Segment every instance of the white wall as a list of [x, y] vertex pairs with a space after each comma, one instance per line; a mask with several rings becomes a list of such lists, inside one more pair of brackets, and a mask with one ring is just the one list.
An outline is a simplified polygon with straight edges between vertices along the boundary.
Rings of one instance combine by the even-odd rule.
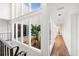
[[38, 14], [33, 16], [32, 18], [31, 16], [31, 24], [36, 25], [34, 24], [41, 25], [40, 21], [41, 22], [40, 16], [41, 17], [40, 15], [42, 15], [38, 13]]
[[0, 18], [5, 19], [10, 19], [10, 3], [0, 3]]
[[0, 19], [0, 33], [7, 33], [7, 21]]
[[71, 49], [72, 47], [71, 51], [72, 50], [71, 54], [72, 52], [72, 55], [79, 56], [79, 8], [78, 11], [72, 14], [71, 19], [72, 20], [74, 21], [71, 21], [71, 31], [72, 37], [71, 35], [72, 40], [71, 44], [72, 43]]
[[71, 44], [71, 54], [76, 56], [78, 54], [77, 45], [77, 31], [78, 33], [77, 28], [77, 24], [78, 20], [77, 22], [78, 18], [76, 17], [78, 17], [76, 13], [71, 15], [71, 20], [74, 20], [72, 21], [71, 22], [71, 35], [72, 33], [71, 37], [72, 41], [71, 42], [72, 46]]

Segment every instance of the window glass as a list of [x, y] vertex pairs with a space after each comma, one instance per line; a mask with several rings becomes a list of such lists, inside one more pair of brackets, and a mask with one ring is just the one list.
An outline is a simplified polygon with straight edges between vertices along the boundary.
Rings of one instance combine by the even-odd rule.
[[16, 24], [14, 24], [14, 39], [16, 39]]
[[21, 24], [18, 24], [18, 40], [21, 41]]
[[31, 6], [32, 10], [34, 10], [40, 8], [40, 5], [42, 4], [38, 3], [32, 3]]
[[29, 26], [27, 24], [23, 24], [23, 43], [29, 45]]

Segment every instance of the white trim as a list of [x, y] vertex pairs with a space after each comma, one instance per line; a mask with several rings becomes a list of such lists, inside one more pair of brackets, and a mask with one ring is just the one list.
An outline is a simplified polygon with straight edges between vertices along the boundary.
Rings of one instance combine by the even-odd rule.
[[23, 44], [23, 21], [21, 24], [21, 41]]
[[[77, 36], [78, 32], [77, 31], [77, 26], [78, 28], [77, 24], [78, 25], [77, 21], [78, 23], [77, 19], [78, 21], [77, 16], [78, 16], [77, 13], [75, 13], [71, 15], [71, 40], [72, 38], [71, 43], [71, 55], [76, 56], [77, 56], [78, 52], [77, 48], [78, 50], [77, 46], [78, 48], [77, 43], [77, 38], [78, 40]], [[72, 20], [73, 20], [73, 21], [72, 22]]]
[[34, 14], [35, 15], [39, 13], [41, 13], [41, 9], [40, 9], [33, 11], [23, 15], [18, 17], [13, 18], [12, 20], [18, 20], [22, 18], [23, 18], [27, 17], [25, 18], [30, 17], [32, 16], [32, 18]]
[[16, 40], [18, 40], [18, 23], [16, 23]]
[[30, 13], [32, 11], [31, 7], [31, 3], [29, 3], [29, 9], [28, 7]]
[[29, 19], [29, 46], [31, 46], [31, 19]]
[[12, 27], [11, 31], [12, 29], [12, 40], [14, 40], [14, 23], [10, 22], [13, 24], [10, 25], [12, 25], [11, 29]]
[[41, 5], [42, 7], [41, 6], [42, 10], [41, 20], [43, 17], [43, 20], [41, 22], [41, 47], [42, 55], [47, 56], [51, 55], [50, 54], [50, 50], [49, 47], [50, 49], [49, 42], [49, 20], [50, 18], [47, 11], [48, 11], [47, 6], [46, 4], [43, 4]]
[[29, 46], [32, 50], [37, 51], [39, 53], [41, 53], [41, 50], [37, 48], [30, 46]]

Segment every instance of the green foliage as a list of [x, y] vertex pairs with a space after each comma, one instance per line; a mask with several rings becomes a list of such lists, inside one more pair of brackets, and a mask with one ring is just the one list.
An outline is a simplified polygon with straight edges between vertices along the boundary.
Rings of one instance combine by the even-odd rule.
[[31, 29], [31, 35], [34, 36], [38, 36], [38, 34], [40, 30], [40, 25], [35, 24], [37, 25], [35, 25], [31, 24], [32, 28]]

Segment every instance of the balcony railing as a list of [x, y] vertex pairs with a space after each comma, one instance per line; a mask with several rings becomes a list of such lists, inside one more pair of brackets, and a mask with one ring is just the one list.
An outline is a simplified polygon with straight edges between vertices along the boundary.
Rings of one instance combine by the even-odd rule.
[[13, 44], [11, 38], [11, 33], [0, 33], [0, 56], [20, 56], [18, 55], [22, 56], [26, 56], [27, 52], [23, 51], [19, 51], [19, 49], [20, 47], [16, 45]]
[[10, 33], [0, 33], [0, 38], [6, 40], [11, 40], [12, 36], [12, 34]]

